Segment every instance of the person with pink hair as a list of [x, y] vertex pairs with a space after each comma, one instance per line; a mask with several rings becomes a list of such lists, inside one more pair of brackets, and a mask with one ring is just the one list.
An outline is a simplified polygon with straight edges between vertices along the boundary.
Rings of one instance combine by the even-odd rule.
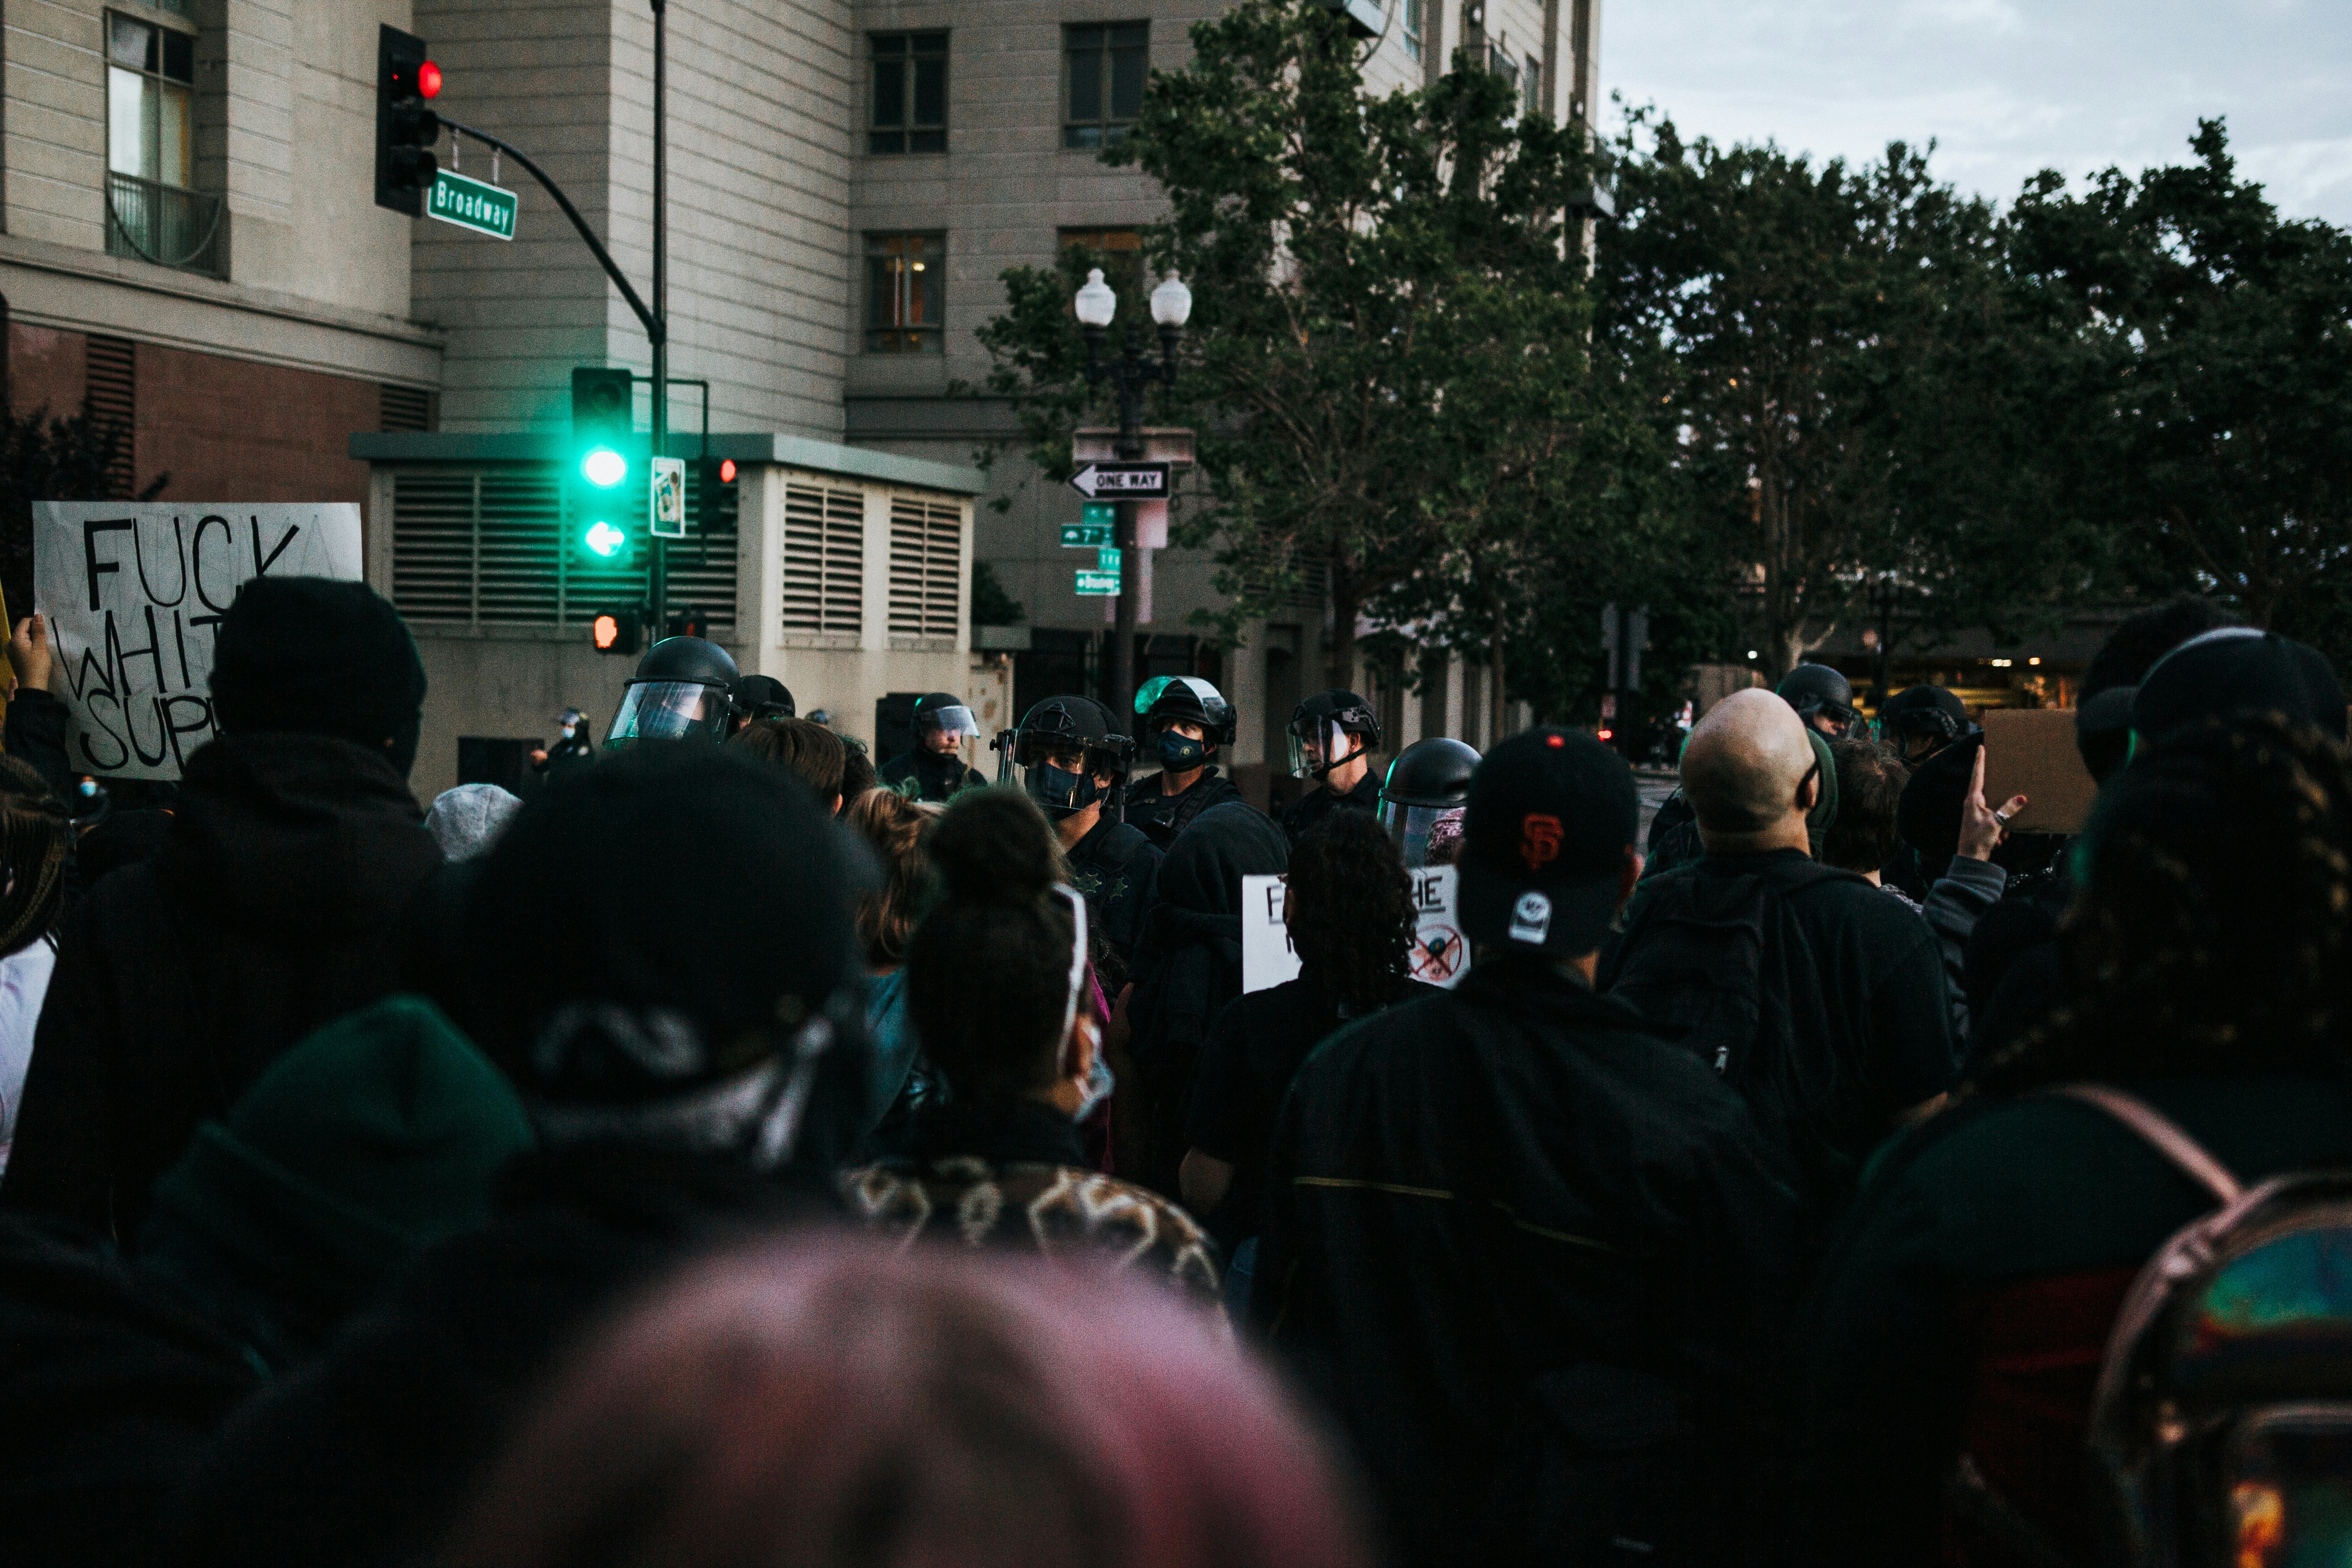
[[490, 1473], [436, 1561], [453, 1568], [702, 1568], [757, 1562], [771, 1568], [1356, 1568], [1370, 1561], [1343, 1475], [1286, 1395], [1210, 1320], [1141, 1279], [1067, 1269], [1016, 1252], [895, 1251], [880, 1241], [833, 1236], [771, 1245], [714, 1259], [677, 1281], [586, 1347]]

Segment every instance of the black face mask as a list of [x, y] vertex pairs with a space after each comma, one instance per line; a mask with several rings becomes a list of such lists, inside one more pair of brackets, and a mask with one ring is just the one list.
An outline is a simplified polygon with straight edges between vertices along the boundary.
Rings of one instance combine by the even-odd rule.
[[1103, 791], [1093, 777], [1081, 773], [1068, 771], [1042, 761], [1027, 768], [1024, 784], [1027, 794], [1052, 817], [1066, 817], [1083, 811], [1102, 798]]
[[1206, 742], [1184, 735], [1171, 728], [1161, 731], [1156, 741], [1158, 754], [1164, 768], [1172, 772], [1186, 772], [1202, 765], [1207, 753]]

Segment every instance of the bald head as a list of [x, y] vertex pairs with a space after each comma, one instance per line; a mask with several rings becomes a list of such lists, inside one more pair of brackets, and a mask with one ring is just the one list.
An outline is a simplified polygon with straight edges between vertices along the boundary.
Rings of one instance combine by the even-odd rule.
[[1818, 784], [1805, 783], [1816, 762], [1801, 720], [1789, 703], [1769, 689], [1754, 689], [1735, 693], [1715, 705], [1694, 730], [1681, 763], [1682, 789], [1697, 818], [1702, 838], [1710, 852], [1735, 853], [1787, 847], [1806, 847], [1805, 814], [1816, 797]]

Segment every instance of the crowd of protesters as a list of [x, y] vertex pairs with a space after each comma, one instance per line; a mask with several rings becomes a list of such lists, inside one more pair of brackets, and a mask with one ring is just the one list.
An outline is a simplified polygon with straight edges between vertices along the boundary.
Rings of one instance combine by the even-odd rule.
[[[1950, 691], [1914, 688], [1864, 720], [1843, 675], [1813, 664], [1699, 715], [1647, 837], [1632, 771], [1591, 732], [1540, 726], [1476, 752], [1426, 740], [1378, 769], [1379, 717], [1353, 692], [1308, 697], [1287, 729], [1303, 796], [1277, 823], [1218, 769], [1237, 715], [1207, 679], [1154, 679], [1125, 716], [1076, 693], [1040, 701], [990, 743], [953, 693], [919, 700], [908, 750], [881, 763], [700, 638], [650, 649], [600, 745], [572, 709], [526, 802], [489, 784], [411, 795], [426, 677], [399, 616], [362, 584], [267, 578], [247, 584], [218, 626], [211, 690], [219, 728], [173, 789], [122, 803], [67, 773], [39, 619], [16, 628], [0, 810], [0, 1559], [13, 1563], [620, 1568], [625, 1564], [1979, 1564], [2316, 1565], [2352, 1558], [2352, 806], [2345, 692], [2317, 653], [2185, 598], [2126, 620], [2088, 671], [2075, 739], [2101, 795], [2079, 835], [2012, 832], [2026, 797], [1988, 802], [1985, 738]], [[1244, 879], [1277, 876], [1297, 978], [1245, 991]], [[1423, 970], [1415, 878], [1444, 865], [1472, 961]]]

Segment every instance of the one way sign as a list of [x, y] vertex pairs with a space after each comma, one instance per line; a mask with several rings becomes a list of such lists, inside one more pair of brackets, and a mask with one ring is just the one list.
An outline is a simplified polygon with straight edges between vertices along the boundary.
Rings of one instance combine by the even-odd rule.
[[1089, 499], [1103, 497], [1140, 500], [1167, 500], [1170, 496], [1171, 465], [1165, 462], [1146, 463], [1089, 463], [1068, 479], [1069, 486]]

